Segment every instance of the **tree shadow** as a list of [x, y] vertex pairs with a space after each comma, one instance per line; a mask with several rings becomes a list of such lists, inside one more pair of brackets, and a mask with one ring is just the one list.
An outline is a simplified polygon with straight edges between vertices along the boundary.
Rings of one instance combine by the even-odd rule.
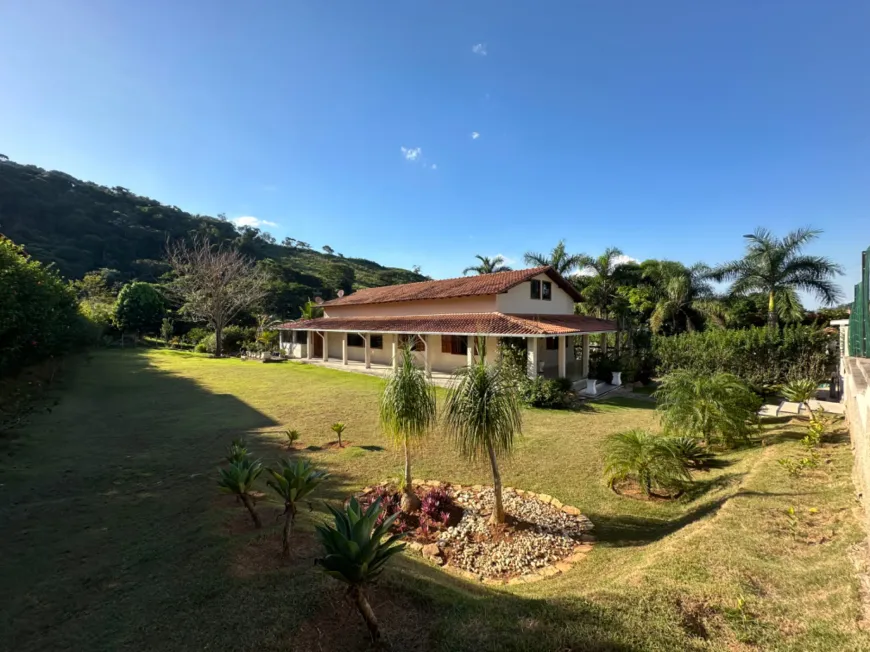
[[601, 411], [599, 407], [606, 407], [620, 409], [632, 409], [655, 410], [656, 406], [655, 402], [647, 399], [637, 398], [629, 396], [615, 396], [613, 397], [606, 397], [599, 400], [590, 401], [587, 403], [593, 411]]

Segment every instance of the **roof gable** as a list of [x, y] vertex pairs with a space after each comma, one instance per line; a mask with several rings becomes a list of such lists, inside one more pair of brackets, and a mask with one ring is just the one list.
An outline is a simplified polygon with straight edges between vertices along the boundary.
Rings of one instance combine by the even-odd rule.
[[352, 294], [325, 302], [324, 306], [362, 305], [369, 304], [438, 299], [449, 299], [502, 293], [540, 274], [546, 274], [575, 301], [580, 301], [581, 297], [573, 285], [548, 266], [534, 268], [474, 276], [362, 289]]

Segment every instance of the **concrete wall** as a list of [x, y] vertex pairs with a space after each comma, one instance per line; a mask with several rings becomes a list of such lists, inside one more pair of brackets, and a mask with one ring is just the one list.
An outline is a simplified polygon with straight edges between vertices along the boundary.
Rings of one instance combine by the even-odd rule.
[[854, 479], [865, 513], [867, 527], [870, 528], [870, 359], [849, 357], [844, 359], [844, 398], [854, 455]]
[[544, 273], [535, 277], [536, 280], [551, 282], [552, 286], [552, 299], [548, 301], [531, 299], [531, 281], [524, 282], [502, 294], [495, 295], [498, 312], [509, 314], [574, 314], [574, 300]]
[[326, 306], [324, 315], [328, 317], [380, 316], [407, 316], [441, 314], [472, 313], [496, 312], [496, 295], [484, 295], [480, 296], [435, 300], [409, 301], [375, 304], [332, 306]]

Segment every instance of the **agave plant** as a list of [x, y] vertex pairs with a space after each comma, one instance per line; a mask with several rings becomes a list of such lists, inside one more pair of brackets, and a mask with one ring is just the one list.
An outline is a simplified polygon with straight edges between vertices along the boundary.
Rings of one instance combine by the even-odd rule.
[[666, 438], [657, 436], [640, 429], [634, 429], [609, 436], [606, 445], [607, 450], [605, 476], [609, 486], [613, 488], [617, 482], [632, 478], [637, 481], [646, 496], [651, 495], [655, 489], [663, 489], [669, 492], [679, 488], [685, 483], [692, 480], [686, 462], [678, 457], [670, 446]]
[[377, 522], [382, 510], [380, 500], [376, 500], [364, 512], [356, 498], [351, 498], [346, 508], [340, 510], [329, 506], [335, 521], [334, 526], [325, 525], [317, 526], [318, 535], [324, 547], [326, 556], [317, 562], [331, 576], [350, 585], [348, 591], [364, 620], [374, 643], [380, 643], [381, 635], [378, 622], [365, 594], [365, 586], [376, 579], [390, 558], [405, 548], [404, 544], [398, 543], [403, 534], [394, 534], [384, 539], [400, 512], [386, 518], [377, 526]]
[[343, 447], [342, 440], [342, 434], [346, 428], [346, 424], [342, 422], [337, 422], [332, 424], [331, 428], [337, 435], [339, 448]]
[[803, 379], [793, 380], [784, 385], [781, 389], [782, 395], [789, 401], [796, 402], [802, 405], [806, 409], [808, 413], [812, 414], [809, 404], [809, 401], [815, 398], [818, 386], [817, 382], [811, 378], [805, 378]]
[[234, 494], [238, 497], [249, 512], [256, 528], [261, 528], [262, 526], [259, 516], [255, 510], [250, 492], [253, 484], [262, 472], [264, 466], [259, 462], [246, 457], [239, 461], [232, 462], [225, 468], [219, 469], [220, 477], [218, 484], [224, 492]]
[[288, 448], [292, 448], [299, 439], [300, 439], [301, 435], [299, 431], [294, 429], [288, 429], [285, 431], [285, 435], [288, 441]]
[[273, 479], [267, 480], [267, 485], [271, 488], [284, 500], [285, 508], [284, 514], [285, 520], [282, 536], [282, 550], [284, 557], [289, 556], [290, 552], [289, 540], [292, 526], [295, 522], [297, 511], [297, 503], [315, 490], [319, 484], [330, 476], [325, 471], [315, 470], [307, 460], [299, 460], [294, 463], [281, 459], [279, 463], [279, 469], [266, 469]]
[[245, 440], [241, 438], [233, 439], [227, 451], [226, 461], [232, 464], [241, 462], [247, 459], [249, 454]]

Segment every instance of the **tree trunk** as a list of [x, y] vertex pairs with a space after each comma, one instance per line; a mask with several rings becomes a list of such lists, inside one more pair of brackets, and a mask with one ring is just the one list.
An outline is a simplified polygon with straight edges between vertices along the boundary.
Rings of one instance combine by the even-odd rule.
[[769, 293], [768, 314], [768, 326], [772, 328], [776, 327], [778, 323], [778, 318], [775, 309], [775, 299], [774, 292], [772, 289]]
[[295, 520], [296, 510], [295, 504], [289, 502], [285, 507], [285, 521], [282, 534], [282, 553], [285, 558], [290, 557], [290, 546], [289, 542], [292, 526]]
[[215, 353], [215, 357], [220, 358], [222, 355], [223, 346], [222, 348], [222, 334], [223, 326], [216, 326], [215, 329], [216, 340]]
[[262, 524], [260, 519], [254, 508], [253, 504], [249, 495], [245, 494], [241, 494], [240, 497], [244, 505], [248, 510], [251, 516], [253, 521], [256, 528], [261, 528]]
[[405, 486], [403, 495], [401, 501], [401, 508], [403, 512], [410, 513], [419, 510], [421, 505], [420, 499], [416, 495], [413, 490], [411, 472], [411, 460], [409, 443], [406, 436], [404, 443], [405, 462], [404, 481]]
[[350, 594], [364, 620], [372, 639], [376, 646], [380, 645], [381, 641], [381, 636], [377, 619], [367, 600], [362, 588], [357, 585], [352, 585], [350, 589]]
[[622, 325], [622, 320], [618, 315], [616, 318], [617, 330], [615, 338], [615, 353], [617, 358], [621, 358], [621, 347]]
[[493, 511], [490, 519], [490, 523], [495, 524], [499, 524], [504, 523], [505, 517], [502, 499], [502, 484], [494, 448], [489, 444], [488, 452], [492, 469], [494, 492], [494, 502]]

